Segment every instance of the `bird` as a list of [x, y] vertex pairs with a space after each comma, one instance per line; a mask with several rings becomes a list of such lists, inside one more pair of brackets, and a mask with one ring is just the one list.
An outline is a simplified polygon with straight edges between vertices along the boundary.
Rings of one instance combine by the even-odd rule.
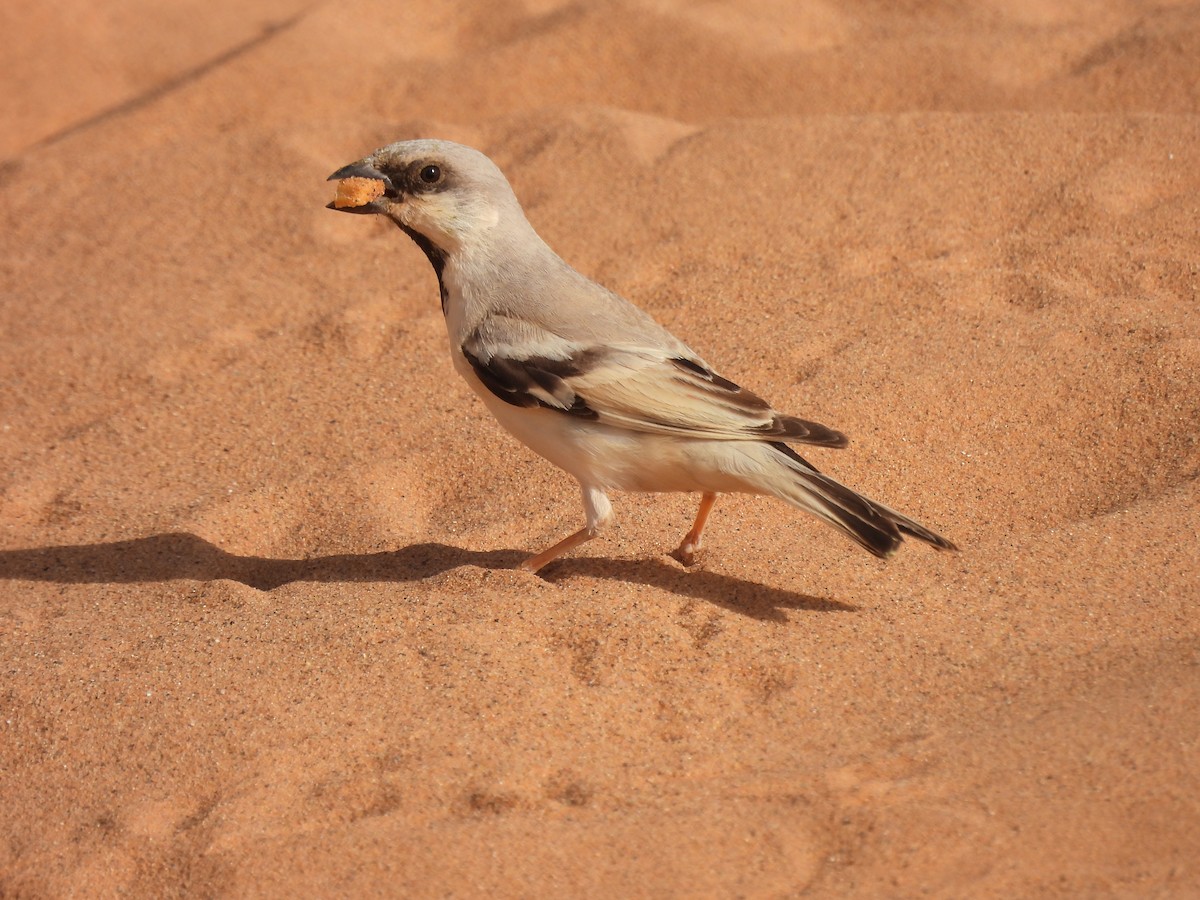
[[[838, 449], [848, 444], [845, 434], [823, 425], [778, 412], [765, 400], [722, 374], [642, 309], [572, 268], [535, 232], [504, 173], [488, 156], [471, 147], [443, 140], [419, 139], [391, 143], [332, 173], [328, 180], [339, 182], [339, 198], [327, 206], [344, 212], [385, 216], [424, 252], [436, 275], [453, 366], [503, 428], [543, 458], [572, 475], [579, 483], [584, 513], [583, 527], [521, 562], [517, 568], [533, 573], [599, 534], [614, 519], [609, 491], [699, 493], [696, 518], [673, 555], [687, 567], [697, 562], [708, 517], [719, 494], [734, 492], [773, 496], [828, 523], [877, 557], [889, 558], [909, 536], [941, 550], [958, 550], [952, 542], [904, 515], [853, 490], [820, 471], [797, 452], [795, 444]], [[366, 195], [342, 197], [342, 184], [369, 185]]]

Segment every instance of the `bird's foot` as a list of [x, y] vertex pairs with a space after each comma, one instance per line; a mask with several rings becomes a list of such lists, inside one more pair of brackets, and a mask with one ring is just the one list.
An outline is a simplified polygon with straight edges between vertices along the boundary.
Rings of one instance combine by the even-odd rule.
[[686, 567], [690, 567], [696, 564], [701, 554], [701, 548], [699, 544], [689, 539], [685, 539], [683, 542], [671, 555]]

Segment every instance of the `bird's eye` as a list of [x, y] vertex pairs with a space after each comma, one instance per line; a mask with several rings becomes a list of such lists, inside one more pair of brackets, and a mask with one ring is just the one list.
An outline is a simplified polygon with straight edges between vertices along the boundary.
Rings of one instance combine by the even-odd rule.
[[442, 176], [442, 172], [439, 166], [431, 164], [423, 167], [418, 174], [421, 180], [428, 184], [433, 184], [438, 182]]

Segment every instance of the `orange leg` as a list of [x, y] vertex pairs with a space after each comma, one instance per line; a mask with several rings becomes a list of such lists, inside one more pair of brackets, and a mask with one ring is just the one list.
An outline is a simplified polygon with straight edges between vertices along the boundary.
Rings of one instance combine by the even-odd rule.
[[550, 562], [596, 536], [596, 530], [585, 527], [519, 564], [518, 569], [531, 573], [535, 573]]
[[674, 554], [676, 558], [686, 566], [690, 566], [694, 564], [702, 545], [702, 533], [717, 496], [716, 492], [703, 492], [699, 508], [693, 525]]
[[580, 483], [586, 522], [585, 527], [563, 539], [548, 548], [519, 564], [518, 569], [531, 573], [535, 573], [552, 561], [596, 536], [612, 519], [612, 509], [610, 501], [601, 489]]

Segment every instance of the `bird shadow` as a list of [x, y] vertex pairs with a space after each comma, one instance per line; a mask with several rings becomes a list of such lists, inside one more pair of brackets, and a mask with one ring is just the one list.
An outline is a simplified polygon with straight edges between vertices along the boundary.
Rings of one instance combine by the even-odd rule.
[[784, 609], [802, 610], [809, 612], [856, 612], [859, 607], [834, 600], [768, 586], [700, 568], [685, 569], [658, 559], [625, 560], [596, 557], [580, 557], [557, 561], [545, 571], [547, 580], [554, 583], [575, 575], [651, 586], [678, 595], [709, 602], [748, 617], [764, 621], [785, 622]]
[[[294, 582], [412, 582], [463, 566], [497, 569], [513, 568], [528, 555], [514, 550], [473, 551], [437, 543], [417, 543], [393, 551], [331, 555], [306, 559], [280, 559], [232, 554], [191, 533], [171, 532], [122, 541], [0, 550], [0, 580], [42, 581], [63, 584], [144, 583], [177, 580], [233, 580], [264, 592]], [[754, 619], [785, 622], [781, 609], [796, 609], [815, 612], [856, 611], [857, 606], [771, 587], [699, 569], [685, 571], [659, 560], [617, 560], [597, 558], [578, 558], [559, 561], [549, 571], [551, 583], [575, 576], [615, 580], [657, 587], [675, 594], [708, 601]]]

